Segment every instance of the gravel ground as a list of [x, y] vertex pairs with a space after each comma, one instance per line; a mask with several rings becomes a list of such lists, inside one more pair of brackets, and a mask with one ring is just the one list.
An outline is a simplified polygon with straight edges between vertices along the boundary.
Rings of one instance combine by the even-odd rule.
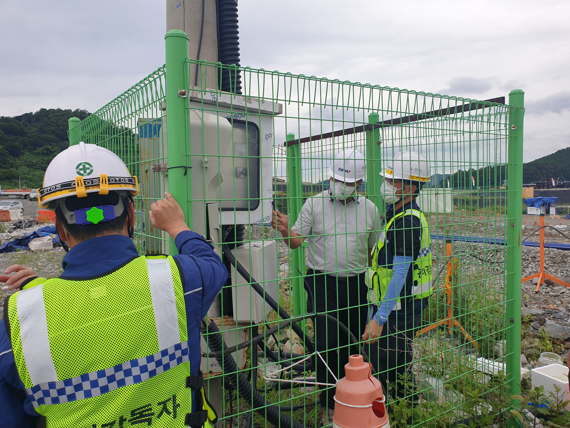
[[[523, 316], [532, 313], [536, 322], [536, 331], [547, 322], [554, 322], [567, 329], [570, 338], [570, 289], [549, 282], [542, 286], [539, 293], [535, 293], [536, 285], [532, 280], [522, 284], [523, 304]], [[497, 278], [497, 284], [502, 284], [505, 265], [506, 248], [502, 246], [494, 245], [453, 242], [454, 253], [466, 270], [481, 273], [487, 278]], [[13, 264], [21, 264], [31, 267], [41, 276], [48, 278], [57, 277], [62, 273], [61, 262], [65, 253], [62, 248], [56, 248], [46, 253], [35, 253], [28, 251], [0, 254], [0, 272]], [[547, 272], [570, 283], [570, 252], [552, 249], [545, 249], [545, 268]], [[290, 274], [289, 270], [288, 249], [280, 239], [278, 243], [279, 259], [280, 298], [287, 302], [290, 292], [287, 278]], [[540, 254], [538, 248], [522, 247], [522, 274], [523, 278], [539, 271]], [[278, 233], [270, 228], [261, 226], [252, 226], [246, 230], [246, 239], [256, 240], [263, 239], [275, 239]], [[434, 255], [434, 277], [439, 272], [446, 262], [444, 241], [434, 241], [432, 250]], [[0, 286], [0, 311], [3, 311], [4, 297], [9, 293], [6, 286]], [[469, 226], [482, 232], [489, 226], [484, 222], [475, 222]], [[467, 223], [459, 219], [458, 223], [463, 227]], [[439, 277], [439, 284], [443, 284], [443, 277]], [[504, 237], [503, 233], [496, 231], [499, 236]], [[486, 232], [482, 236], [489, 236]]]
[[[19, 264], [27, 266], [33, 269], [40, 277], [51, 278], [58, 277], [63, 271], [61, 264], [65, 251], [61, 248], [56, 248], [50, 251], [42, 253], [36, 253], [29, 251], [25, 251], [0, 254], [0, 272], [2, 272], [8, 267], [14, 264]], [[3, 282], [0, 288], [0, 313], [3, 314], [3, 308], [5, 297], [13, 292], [9, 291], [7, 286]]]

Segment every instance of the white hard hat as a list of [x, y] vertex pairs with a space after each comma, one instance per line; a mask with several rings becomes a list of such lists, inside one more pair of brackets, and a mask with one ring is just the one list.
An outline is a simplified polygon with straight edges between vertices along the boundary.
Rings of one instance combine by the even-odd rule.
[[396, 179], [425, 182], [428, 182], [430, 178], [430, 171], [428, 162], [425, 156], [415, 151], [403, 151], [395, 155], [392, 161], [389, 161], [385, 171], [380, 173], [383, 177], [391, 179]]
[[341, 181], [348, 183], [352, 183], [364, 179], [365, 171], [365, 165], [364, 156], [356, 150], [352, 149], [348, 149], [344, 151], [337, 153], [329, 171], [330, 176]]
[[86, 197], [88, 193], [98, 193], [105, 196], [111, 191], [127, 191], [134, 195], [138, 194], [139, 188], [136, 176], [131, 176], [124, 162], [115, 154], [109, 150], [93, 144], [80, 143], [72, 146], [58, 154], [50, 163], [44, 175], [43, 187], [38, 192], [38, 202], [41, 207], [54, 209], [56, 204], [52, 203], [58, 200], [72, 196], [80, 198]]

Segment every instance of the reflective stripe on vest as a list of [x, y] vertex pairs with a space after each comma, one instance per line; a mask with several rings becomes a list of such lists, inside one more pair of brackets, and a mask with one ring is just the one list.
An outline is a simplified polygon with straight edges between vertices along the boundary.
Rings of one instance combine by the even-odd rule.
[[[395, 216], [385, 225], [378, 242], [373, 251], [372, 266], [367, 272], [366, 281], [369, 288], [368, 297], [369, 303], [379, 305], [386, 290], [388, 284], [393, 274], [393, 270], [378, 265], [378, 258], [381, 250], [384, 246], [386, 237], [390, 227], [395, 220], [408, 214], [412, 214], [420, 220], [422, 226], [421, 241], [421, 248], [416, 259], [412, 264], [414, 267], [412, 280], [419, 285], [412, 285], [410, 297], [421, 298], [429, 297], [432, 293], [431, 254], [431, 239], [427, 222], [422, 212], [414, 209], [409, 209]], [[399, 296], [394, 310], [401, 310], [401, 302]]]
[[53, 381], [42, 383], [26, 389], [28, 395], [34, 408], [43, 405], [63, 404], [86, 398], [96, 397], [124, 386], [138, 384], [179, 365], [189, 361], [188, 341], [174, 345], [155, 354], [126, 362], [112, 367], [61, 381]]
[[52, 356], [50, 350], [45, 307], [43, 297], [43, 284], [33, 288], [19, 292], [17, 296], [17, 313], [21, 329], [20, 333], [24, 358], [28, 371], [30, 377], [33, 384], [38, 384], [57, 380], [57, 375]]
[[180, 342], [180, 334], [179, 329], [175, 294], [171, 268], [168, 260], [160, 259], [146, 259], [151, 295], [153, 303], [158, 340], [160, 349], [164, 349], [169, 348]]
[[[36, 287], [19, 292], [17, 298], [18, 317], [21, 328], [20, 334], [25, 362], [33, 385], [43, 384], [49, 382], [56, 382], [58, 378], [50, 350], [45, 304], [43, 297], [43, 284]], [[154, 312], [159, 348], [164, 350], [180, 343], [180, 336], [175, 295], [170, 264], [167, 259], [146, 259]]]

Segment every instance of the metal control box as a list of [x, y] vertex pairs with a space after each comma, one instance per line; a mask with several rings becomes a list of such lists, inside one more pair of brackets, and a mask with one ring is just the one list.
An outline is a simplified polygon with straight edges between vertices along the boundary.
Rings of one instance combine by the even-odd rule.
[[[277, 301], [278, 297], [277, 252], [276, 241], [253, 241], [243, 245], [232, 251], [237, 260], [261, 286], [267, 294]], [[272, 309], [264, 300], [236, 270], [232, 265], [231, 271], [233, 310], [235, 323], [262, 323]]]

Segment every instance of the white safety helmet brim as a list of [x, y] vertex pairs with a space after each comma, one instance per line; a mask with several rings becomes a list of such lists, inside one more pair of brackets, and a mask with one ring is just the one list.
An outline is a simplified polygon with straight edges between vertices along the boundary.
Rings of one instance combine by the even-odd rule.
[[352, 149], [348, 149], [335, 155], [335, 158], [329, 169], [329, 176], [346, 183], [353, 183], [364, 179], [365, 173], [365, 165], [364, 156], [356, 150]]
[[385, 170], [378, 173], [385, 178], [391, 179], [424, 182], [428, 182], [430, 179], [430, 171], [429, 164], [426, 157], [417, 152], [411, 151], [404, 151], [396, 154], [391, 162], [388, 163]]
[[85, 197], [90, 193], [97, 193], [104, 195], [111, 191], [123, 191], [130, 192], [133, 197], [140, 192], [137, 177], [131, 175], [123, 161], [115, 154], [109, 150], [92, 144], [81, 143], [72, 146], [58, 154], [51, 162], [46, 171], [42, 188], [38, 190], [38, 203], [42, 208], [55, 209], [58, 200], [72, 196]]

